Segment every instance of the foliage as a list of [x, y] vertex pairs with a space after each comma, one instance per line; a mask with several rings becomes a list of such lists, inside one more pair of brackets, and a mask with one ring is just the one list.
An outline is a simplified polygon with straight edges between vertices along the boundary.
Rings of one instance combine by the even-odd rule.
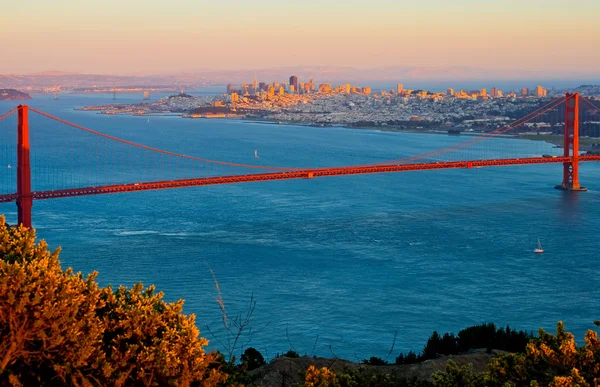
[[453, 333], [445, 333], [441, 336], [436, 330], [430, 336], [421, 354], [417, 355], [411, 351], [406, 355], [401, 353], [396, 359], [396, 364], [410, 364], [419, 362], [430, 359], [434, 359], [442, 355], [449, 355], [463, 353], [473, 349], [482, 348], [504, 350], [510, 352], [524, 352], [528, 342], [535, 336], [524, 331], [516, 331], [508, 326], [505, 328], [498, 328], [492, 323], [488, 323], [469, 327], [461, 330], [456, 337]]
[[311, 365], [306, 371], [304, 385], [306, 387], [410, 387], [425, 387], [431, 386], [431, 383], [416, 380], [416, 378], [410, 379], [403, 378], [390, 373], [377, 373], [369, 372], [363, 367], [353, 369], [346, 367], [343, 372], [337, 375], [326, 367], [319, 369]]
[[300, 356], [296, 351], [292, 350], [288, 350], [287, 352], [280, 355], [281, 354], [276, 354], [275, 358], [283, 357], [294, 358], [299, 358]]
[[364, 359], [363, 362], [363, 364], [368, 365], [381, 366], [388, 365], [389, 363], [383, 359], [379, 357], [378, 357], [373, 356], [368, 359]]
[[556, 335], [549, 334], [542, 329], [539, 330], [538, 339], [533, 340], [529, 343], [525, 354], [510, 354], [492, 360], [488, 368], [486, 379], [490, 385], [502, 386], [506, 384], [510, 386], [524, 384], [530, 385], [535, 384], [542, 386], [577, 386], [586, 387], [600, 385], [600, 343], [597, 332], [589, 329], [585, 335], [585, 345], [577, 347], [573, 335], [565, 330], [563, 323], [559, 322], [556, 329]]
[[435, 386], [444, 387], [453, 387], [457, 386], [466, 387], [482, 387], [486, 386], [483, 374], [475, 373], [472, 364], [465, 365], [460, 367], [451, 360], [447, 362], [445, 373], [437, 373], [433, 374], [434, 384]]
[[405, 355], [401, 352], [397, 358], [396, 356], [395, 364], [399, 365], [406, 364], [413, 364], [419, 362], [423, 360], [420, 355], [418, 355], [414, 352], [411, 350]]
[[217, 353], [216, 358], [216, 362], [209, 367], [212, 369], [216, 369], [227, 375], [227, 380], [218, 386], [230, 386], [241, 387], [251, 385], [260, 375], [251, 376], [248, 373], [247, 363], [244, 363], [237, 365], [227, 360], [225, 355], [221, 353]]
[[489, 364], [486, 372], [481, 375], [474, 374], [469, 367], [458, 367], [449, 361], [446, 373], [435, 375], [436, 386], [452, 386], [456, 385], [477, 387], [482, 386], [492, 386], [502, 387], [521, 386], [588, 387], [600, 385], [600, 341], [596, 332], [589, 329], [585, 336], [585, 345], [577, 347], [573, 335], [565, 330], [563, 323], [558, 322], [555, 336], [540, 329], [537, 339], [532, 339], [527, 346], [525, 353], [513, 353], [495, 357]]
[[149, 386], [166, 384], [215, 386], [226, 381], [226, 376], [214, 362], [214, 354], [205, 354], [206, 339], [198, 337], [199, 332], [194, 323], [194, 317], [181, 314], [183, 302], [167, 303], [162, 300], [163, 293], [155, 293], [154, 287], [144, 288], [139, 284], [130, 289], [123, 287], [114, 290], [110, 287], [100, 288], [95, 280], [96, 272], [84, 279], [80, 273], [74, 274], [71, 269], [62, 270], [58, 259], [59, 251], [49, 252], [47, 244], [42, 240], [36, 245], [34, 231], [21, 227], [16, 228], [7, 226], [4, 217], [0, 215], [0, 384], [27, 385], [143, 385]]
[[260, 367], [265, 364], [264, 358], [260, 352], [254, 348], [250, 347], [245, 350], [240, 359], [242, 364], [246, 364], [247, 370], [250, 371]]

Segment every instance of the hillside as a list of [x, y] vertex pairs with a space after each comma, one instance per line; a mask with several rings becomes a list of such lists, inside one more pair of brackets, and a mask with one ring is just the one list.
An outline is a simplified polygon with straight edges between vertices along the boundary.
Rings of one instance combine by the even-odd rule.
[[29, 94], [13, 89], [0, 89], [0, 101], [9, 100], [30, 100], [31, 96]]

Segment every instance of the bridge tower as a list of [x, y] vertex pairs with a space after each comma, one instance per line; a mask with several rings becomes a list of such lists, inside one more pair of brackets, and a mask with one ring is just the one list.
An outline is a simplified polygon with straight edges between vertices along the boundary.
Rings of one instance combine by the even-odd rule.
[[571, 94], [567, 92], [565, 103], [564, 143], [564, 157], [568, 157], [572, 160], [563, 163], [563, 180], [561, 185], [554, 186], [558, 189], [573, 191], [585, 191], [588, 189], [580, 186], [579, 177], [579, 94], [575, 93]]
[[24, 105], [18, 105], [17, 152], [17, 199], [16, 201], [18, 209], [18, 223], [26, 227], [31, 228], [32, 224], [32, 205], [33, 203], [31, 189], [30, 151], [29, 134], [28, 106]]

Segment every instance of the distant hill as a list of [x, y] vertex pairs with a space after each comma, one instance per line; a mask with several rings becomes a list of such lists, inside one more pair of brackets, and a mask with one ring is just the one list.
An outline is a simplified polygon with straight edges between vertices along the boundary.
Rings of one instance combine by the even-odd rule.
[[9, 100], [30, 100], [31, 96], [27, 93], [21, 92], [15, 89], [0, 89], [0, 101]]

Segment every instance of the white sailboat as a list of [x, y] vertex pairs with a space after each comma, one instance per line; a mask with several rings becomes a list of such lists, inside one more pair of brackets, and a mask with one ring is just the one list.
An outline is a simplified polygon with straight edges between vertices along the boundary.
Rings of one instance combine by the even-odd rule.
[[254, 156], [255, 158], [259, 158], [258, 153], [258, 152], [256, 149], [254, 152]]
[[541, 243], [539, 239], [538, 240], [538, 246], [534, 251], [534, 253], [540, 254], [545, 252], [544, 251], [541, 245]]

